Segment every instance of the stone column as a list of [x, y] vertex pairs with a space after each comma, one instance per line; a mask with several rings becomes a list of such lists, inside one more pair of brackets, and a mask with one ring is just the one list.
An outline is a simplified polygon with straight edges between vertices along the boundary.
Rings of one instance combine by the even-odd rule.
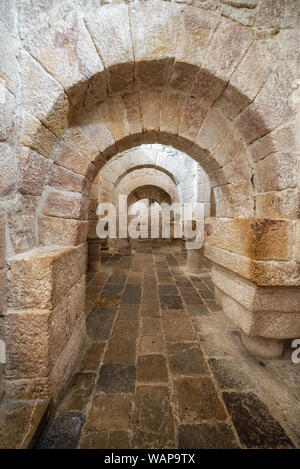
[[94, 272], [96, 273], [100, 271], [101, 267], [101, 240], [99, 239], [88, 239], [88, 272]]
[[187, 249], [187, 261], [186, 268], [187, 272], [192, 273], [199, 273], [202, 267], [203, 267], [204, 259], [204, 252], [203, 247], [199, 249]]

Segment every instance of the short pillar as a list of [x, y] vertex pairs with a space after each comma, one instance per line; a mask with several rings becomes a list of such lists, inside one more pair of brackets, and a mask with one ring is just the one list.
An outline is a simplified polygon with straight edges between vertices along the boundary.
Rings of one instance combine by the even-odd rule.
[[187, 249], [187, 261], [186, 268], [187, 272], [192, 273], [200, 273], [201, 268], [203, 267], [204, 259], [204, 252], [203, 247], [199, 249]]
[[88, 272], [99, 272], [101, 268], [101, 240], [97, 239], [89, 239], [88, 242]]
[[263, 358], [267, 359], [276, 358], [280, 358], [283, 353], [283, 345], [284, 341], [279, 339], [272, 339], [260, 337], [254, 337], [248, 336], [241, 330], [241, 343], [249, 353], [251, 355], [258, 358]]

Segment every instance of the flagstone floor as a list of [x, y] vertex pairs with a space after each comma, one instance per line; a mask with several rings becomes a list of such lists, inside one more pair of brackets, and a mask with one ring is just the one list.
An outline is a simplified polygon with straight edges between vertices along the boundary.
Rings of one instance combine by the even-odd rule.
[[208, 267], [204, 266], [199, 275], [188, 275], [185, 270], [186, 251], [174, 251], [167, 241], [134, 241], [132, 254], [103, 253], [101, 273], [88, 278], [86, 304], [88, 341], [68, 390], [56, 408], [38, 443], [39, 448], [230, 448], [291, 448], [300, 445], [300, 365], [293, 365], [290, 359], [289, 343], [282, 360], [256, 360], [250, 357], [240, 344], [239, 332], [225, 316], [216, 303]]

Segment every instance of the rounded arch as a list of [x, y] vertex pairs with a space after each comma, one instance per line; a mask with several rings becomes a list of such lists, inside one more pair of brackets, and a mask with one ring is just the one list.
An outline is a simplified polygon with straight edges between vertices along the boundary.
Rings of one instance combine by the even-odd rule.
[[165, 190], [158, 186], [150, 185], [142, 185], [133, 190], [128, 196], [128, 206], [130, 206], [136, 202], [146, 199], [157, 202], [159, 205], [163, 203], [172, 204], [172, 200], [170, 195]]
[[168, 194], [171, 203], [175, 202], [179, 202], [179, 198], [177, 188], [175, 184], [171, 178], [163, 172], [157, 169], [150, 168], [146, 169], [137, 169], [131, 173], [127, 174], [120, 182], [115, 191], [114, 194], [108, 194], [111, 200], [113, 200], [118, 207], [118, 199], [121, 194], [128, 196], [135, 191], [141, 187], [153, 187], [160, 188], [164, 193]]
[[[21, 143], [54, 160], [41, 203], [40, 240], [41, 244], [74, 244], [82, 241], [84, 236], [77, 236], [78, 230], [83, 234], [87, 208], [84, 189], [112, 156], [143, 143], [159, 142], [180, 149], [198, 161], [209, 177], [213, 188], [217, 217], [233, 218], [237, 217], [274, 216], [284, 217], [286, 212], [295, 219], [296, 197], [292, 209], [287, 209], [281, 191], [283, 186], [295, 191], [295, 163], [293, 154], [277, 155], [282, 149], [283, 141], [294, 141], [294, 130], [286, 124], [285, 138], [279, 127], [293, 119], [294, 113], [289, 97], [292, 78], [287, 68], [280, 63], [274, 65], [274, 58], [263, 44], [258, 43], [251, 30], [213, 12], [188, 6], [160, 3], [160, 16], [151, 1], [146, 3], [106, 5], [83, 16], [73, 11], [24, 39], [24, 68], [40, 72], [39, 81], [24, 79], [24, 104], [25, 116]], [[280, 172], [282, 165], [291, 168], [283, 185]], [[272, 174], [274, 182], [259, 177], [262, 173]], [[37, 95], [41, 99], [29, 99]]]

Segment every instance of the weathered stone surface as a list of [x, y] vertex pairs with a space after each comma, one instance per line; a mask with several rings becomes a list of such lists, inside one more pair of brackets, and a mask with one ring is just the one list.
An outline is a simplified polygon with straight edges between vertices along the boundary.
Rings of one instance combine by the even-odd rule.
[[[190, 6], [186, 6], [183, 10], [180, 23], [177, 41], [176, 56], [176, 62], [182, 62], [195, 65], [200, 66], [205, 56], [207, 48], [212, 38], [216, 25], [216, 16], [208, 11], [199, 10]], [[171, 79], [173, 78], [174, 68], [176, 73], [176, 63], [175, 63]]]
[[174, 421], [171, 407], [169, 403], [169, 392], [166, 387], [158, 386], [138, 386], [136, 393], [136, 405], [133, 417], [133, 438], [132, 442], [133, 448], [166, 448], [175, 446]]
[[234, 434], [231, 427], [227, 424], [221, 424], [215, 425], [207, 424], [185, 425], [181, 425], [179, 428], [179, 449], [236, 449], [240, 447]]
[[135, 73], [138, 84], [144, 84], [157, 86], [161, 86], [168, 82], [170, 76], [172, 64], [172, 59], [175, 55], [176, 47], [176, 38], [173, 32], [174, 25], [177, 24], [180, 6], [163, 3], [160, 6], [160, 16], [157, 15], [151, 4], [135, 5], [130, 5], [129, 11], [134, 50], [135, 52], [136, 68]]
[[20, 144], [28, 147], [36, 151], [47, 158], [50, 158], [53, 150], [57, 142], [55, 135], [49, 130], [36, 118], [28, 113], [23, 113], [23, 125], [21, 131], [20, 140]]
[[299, 282], [296, 267], [296, 263], [292, 261], [274, 261], [270, 262], [253, 260], [243, 256], [238, 255], [211, 245], [205, 243], [205, 256], [215, 263], [227, 268], [250, 280], [258, 285], [265, 286], [278, 286], [282, 285], [291, 286], [296, 286]]
[[[0, 40], [2, 44], [5, 44], [0, 53], [0, 74], [1, 84], [7, 88], [11, 93], [16, 93], [19, 85], [19, 64], [17, 55], [16, 51], [18, 47], [14, 39], [7, 28], [8, 24], [4, 25], [6, 26], [1, 25], [0, 32]], [[4, 21], [5, 16], [11, 9], [12, 4], [6, 5], [5, 3], [0, 7], [4, 9], [4, 16], [1, 10], [1, 17]]]
[[0, 125], [0, 141], [4, 141], [8, 139], [10, 135], [14, 122], [15, 98], [13, 94], [5, 87], [0, 84]]
[[96, 392], [108, 394], [114, 394], [133, 393], [135, 388], [136, 369], [137, 368], [133, 365], [106, 364], [102, 365], [97, 383]]
[[195, 337], [194, 331], [188, 317], [182, 311], [174, 310], [163, 311], [162, 319], [163, 327], [167, 342], [194, 341]]
[[269, 76], [262, 89], [258, 94], [254, 101], [257, 108], [267, 126], [271, 130], [275, 128], [275, 127], [292, 119], [295, 114], [290, 102], [289, 95], [293, 79], [293, 78], [287, 68], [280, 65], [281, 66], [274, 67], [273, 71]]
[[208, 374], [208, 369], [206, 364], [204, 358], [203, 354], [198, 344], [176, 343], [167, 345], [169, 365], [171, 373], [177, 375]]
[[276, 220], [248, 218], [237, 219], [207, 218], [205, 228], [205, 239], [207, 243], [248, 257], [252, 259], [263, 260], [270, 260], [274, 259], [283, 260], [291, 259], [291, 252], [294, 241], [293, 225], [287, 221], [281, 220]]
[[294, 446], [278, 422], [272, 416], [265, 405], [259, 399], [255, 394], [251, 393], [242, 394], [238, 393], [223, 393], [223, 397], [234, 424], [241, 442], [247, 448], [266, 448], [270, 449], [291, 448]]
[[49, 326], [49, 353], [52, 364], [55, 364], [61, 354], [71, 338], [74, 328], [79, 327], [79, 323], [84, 311], [84, 302], [86, 278], [84, 274], [79, 281], [71, 287], [69, 291], [65, 295], [60, 302], [52, 311], [51, 318], [51, 322]]
[[286, 126], [280, 127], [276, 129], [252, 143], [249, 148], [253, 161], [257, 162], [262, 159], [273, 153], [278, 152], [283, 152], [287, 153], [292, 154], [296, 151], [295, 146], [295, 129], [293, 124], [287, 124]]
[[182, 301], [179, 295], [162, 295], [160, 296], [160, 300], [161, 308], [164, 310], [182, 310], [183, 308]]
[[214, 266], [212, 273], [212, 279], [216, 287], [228, 295], [236, 299], [239, 303], [252, 311], [264, 313], [273, 312], [281, 312], [285, 313], [298, 311], [299, 295], [300, 295], [299, 288], [291, 288], [283, 287], [279, 288], [265, 287], [260, 287], [230, 271], [219, 266]]
[[86, 16], [86, 21], [88, 29], [92, 36], [95, 45], [106, 69], [108, 69], [108, 82], [110, 91], [117, 91], [131, 85], [133, 81], [133, 54], [129, 18], [127, 5], [103, 5], [97, 14], [91, 13]]
[[122, 302], [120, 306], [119, 313], [119, 319], [124, 320], [128, 319], [129, 320], [136, 320], [138, 319], [139, 309], [139, 304], [124, 303]]
[[300, 213], [299, 202], [299, 197], [297, 189], [286, 189], [286, 190], [264, 193], [266, 194], [257, 194], [256, 199], [256, 217], [277, 218], [288, 218], [295, 219], [299, 218]]
[[82, 193], [88, 196], [91, 185], [89, 181], [84, 177], [73, 172], [63, 168], [59, 166], [53, 165], [51, 173], [49, 179], [49, 185], [55, 188], [68, 191]]
[[42, 400], [34, 402], [11, 402], [1, 407], [0, 426], [0, 449], [27, 449], [31, 447], [39, 430], [39, 427], [43, 418], [47, 417], [48, 407], [48, 400], [43, 401]]
[[6, 245], [5, 230], [5, 213], [4, 209], [1, 204], [0, 207], [0, 268], [3, 268], [5, 265]]
[[114, 448], [126, 449], [130, 449], [130, 436], [129, 432], [121, 431], [111, 431], [110, 430], [108, 439], [107, 448], [116, 449]]
[[63, 191], [53, 190], [50, 192], [48, 192], [45, 204], [43, 209], [43, 213], [47, 216], [51, 216], [64, 218], [77, 219], [81, 220], [86, 218], [87, 212], [87, 208], [88, 201], [86, 197], [79, 195], [75, 193], [66, 193]]
[[8, 195], [15, 189], [16, 185], [17, 166], [16, 162], [14, 158], [14, 152], [12, 147], [8, 144], [4, 142], [0, 142], [1, 161], [0, 162], [0, 196], [3, 197]]
[[160, 353], [164, 353], [165, 345], [163, 336], [159, 334], [155, 335], [147, 335], [141, 336], [139, 341], [138, 348], [138, 353], [143, 354], [149, 354], [153, 353], [155, 354]]
[[75, 364], [84, 347], [84, 341], [86, 337], [86, 330], [85, 317], [84, 313], [76, 320], [76, 327], [73, 327], [71, 335], [66, 345], [58, 358], [51, 371], [50, 377], [51, 389], [50, 394], [54, 400], [57, 400], [62, 390], [67, 385], [69, 377], [70, 377], [74, 369]]
[[80, 449], [102, 449], [106, 448], [108, 437], [108, 432], [106, 431], [89, 431], [85, 433], [85, 435], [81, 437], [80, 442]]
[[80, 372], [93, 371], [97, 372], [99, 368], [101, 360], [104, 350], [105, 346], [105, 342], [100, 342], [98, 343], [94, 343], [87, 349], [79, 363], [78, 369]]
[[[203, 63], [203, 67], [213, 72], [218, 77], [224, 80], [228, 79], [238, 65], [251, 42], [250, 35], [248, 29], [241, 26], [227, 19], [222, 19], [220, 22], [209, 47]], [[227, 49], [223, 45], [227, 43], [231, 45]]]
[[20, 59], [23, 87], [22, 102], [25, 110], [30, 114], [37, 118], [57, 136], [61, 136], [68, 125], [70, 116], [72, 111], [72, 107], [63, 89], [53, 77], [36, 61], [25, 51], [22, 51]]
[[214, 374], [219, 384], [221, 389], [234, 389], [242, 391], [254, 387], [249, 379], [243, 372], [239, 363], [236, 363], [230, 360], [210, 359], [209, 363], [212, 368]]
[[287, 153], [273, 153], [257, 163], [255, 170], [254, 182], [257, 192], [267, 192], [285, 189], [287, 188], [296, 186], [297, 179], [296, 162], [295, 156]]
[[161, 333], [161, 321], [159, 317], [147, 317], [142, 319], [142, 327], [141, 334], [142, 336], [153, 335], [157, 335]]
[[60, 248], [54, 249], [42, 248], [12, 257], [10, 261], [10, 280], [8, 300], [10, 308], [19, 309], [27, 308], [42, 309], [50, 309], [57, 305], [73, 285], [81, 278], [85, 271], [85, 264], [86, 248], [84, 244], [76, 248]]
[[207, 115], [204, 120], [195, 142], [203, 149], [207, 150], [211, 152], [217, 145], [225, 136], [229, 131], [229, 129], [224, 118], [216, 111], [209, 111]]
[[92, 340], [108, 340], [112, 326], [116, 313], [116, 308], [103, 308], [95, 307], [90, 313], [87, 319], [87, 332], [89, 336]]
[[47, 376], [49, 372], [49, 361], [48, 357], [49, 349], [48, 339], [49, 321], [49, 312], [45, 312], [29, 313], [25, 312], [15, 313], [7, 311], [5, 322], [5, 334], [7, 350], [7, 355], [6, 374], [8, 379], [33, 378], [39, 376]]
[[[106, 93], [103, 66], [94, 46], [91, 38], [88, 33], [80, 16], [77, 12], [71, 12], [58, 20], [56, 23], [52, 22], [45, 25], [31, 37], [26, 38], [26, 45], [29, 51], [64, 88], [67, 92], [74, 105], [81, 101], [87, 89], [88, 79], [94, 78], [89, 87], [89, 91], [93, 98], [100, 99], [104, 97]], [[94, 95], [92, 85], [96, 80], [97, 86], [96, 92]], [[61, 67], [62, 63], [67, 64], [67, 66]]]
[[174, 379], [174, 386], [180, 420], [183, 424], [188, 423], [197, 423], [204, 419], [209, 419], [224, 420], [227, 418], [225, 410], [218, 396], [213, 383], [210, 378], [202, 377], [197, 378], [187, 377]]
[[119, 395], [96, 395], [94, 399], [92, 407], [87, 419], [85, 427], [86, 430], [97, 430], [122, 429], [126, 430], [129, 425], [129, 421], [131, 410], [131, 396], [127, 395]]
[[184, 101], [183, 97], [175, 93], [170, 93], [162, 92], [161, 99], [160, 124], [160, 136], [162, 133], [167, 135], [171, 133], [177, 135], [179, 128], [180, 123], [183, 110]]
[[85, 419], [84, 415], [78, 412], [64, 412], [57, 415], [53, 421], [44, 431], [38, 443], [37, 448], [40, 449], [75, 449], [77, 446]]
[[128, 364], [135, 364], [136, 346], [136, 339], [138, 331], [138, 322], [129, 320], [123, 321], [117, 321], [112, 333], [110, 341], [104, 360], [105, 363]]
[[168, 382], [168, 375], [165, 357], [161, 355], [157, 355], [139, 355], [137, 363], [137, 381], [144, 383], [151, 383]]
[[87, 221], [69, 220], [61, 218], [53, 217], [43, 216], [38, 220], [39, 234], [39, 238], [40, 244], [45, 246], [49, 244], [62, 245], [79, 245], [85, 241], [87, 237], [88, 231], [89, 226]]
[[130, 135], [129, 125], [127, 119], [126, 112], [123, 101], [120, 97], [113, 97], [108, 101], [104, 102], [100, 107], [103, 118], [113, 138], [116, 143], [117, 148], [119, 152], [126, 150], [132, 146]]
[[214, 188], [214, 194], [216, 205], [216, 217], [231, 217], [242, 216], [246, 217], [253, 216], [254, 206], [254, 190], [252, 185], [250, 181], [243, 181], [234, 184], [230, 184], [219, 187]]
[[25, 147], [19, 147], [17, 151], [18, 167], [18, 189], [21, 194], [25, 195], [41, 195], [43, 191], [46, 182], [49, 176], [52, 163], [52, 161], [39, 155], [38, 153]]
[[58, 407], [58, 412], [72, 412], [76, 411], [80, 412], [84, 412], [90, 395], [92, 390], [95, 378], [95, 373], [77, 373], [72, 380], [70, 387], [66, 395]]
[[127, 285], [122, 296], [122, 302], [126, 303], [135, 304], [139, 304], [141, 299], [141, 289], [139, 286], [133, 285]]

